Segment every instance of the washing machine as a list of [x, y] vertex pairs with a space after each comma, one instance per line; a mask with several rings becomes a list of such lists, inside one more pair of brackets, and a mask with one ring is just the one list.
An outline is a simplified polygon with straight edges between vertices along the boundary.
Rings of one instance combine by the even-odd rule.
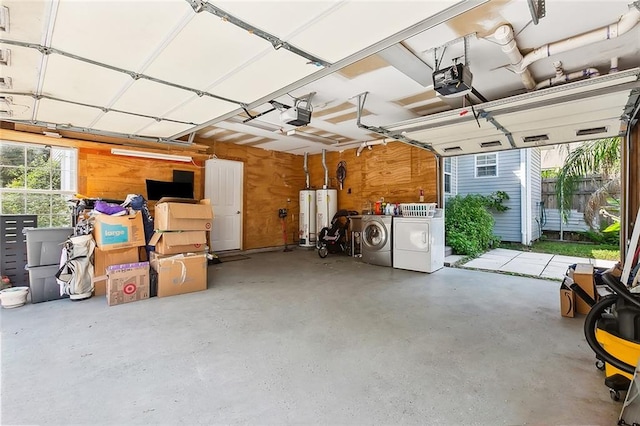
[[372, 215], [363, 215], [361, 223], [362, 227], [361, 242], [362, 258], [363, 262], [375, 265], [393, 267], [392, 250], [393, 245], [392, 232], [392, 216]]

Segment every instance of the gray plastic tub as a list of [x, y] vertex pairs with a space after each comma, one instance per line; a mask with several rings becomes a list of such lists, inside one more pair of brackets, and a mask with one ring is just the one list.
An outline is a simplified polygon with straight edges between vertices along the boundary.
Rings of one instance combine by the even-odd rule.
[[69, 227], [59, 227], [57, 228], [25, 228], [23, 231], [26, 237], [27, 253], [27, 268], [51, 265], [59, 265], [64, 243], [73, 233], [73, 228]]
[[27, 268], [29, 275], [29, 284], [31, 295], [31, 303], [37, 303], [60, 299], [68, 297], [67, 295], [61, 296], [60, 293], [60, 287], [56, 280], [55, 275], [60, 267], [56, 265], [49, 266], [31, 267]]

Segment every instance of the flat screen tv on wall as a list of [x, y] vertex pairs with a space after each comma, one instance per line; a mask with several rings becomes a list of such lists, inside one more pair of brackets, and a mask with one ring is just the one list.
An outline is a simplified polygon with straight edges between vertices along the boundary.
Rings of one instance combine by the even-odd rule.
[[159, 200], [164, 197], [190, 198], [189, 199], [194, 198], [193, 184], [190, 182], [171, 182], [151, 180], [147, 179], [146, 181], [147, 193], [147, 199], [155, 201]]

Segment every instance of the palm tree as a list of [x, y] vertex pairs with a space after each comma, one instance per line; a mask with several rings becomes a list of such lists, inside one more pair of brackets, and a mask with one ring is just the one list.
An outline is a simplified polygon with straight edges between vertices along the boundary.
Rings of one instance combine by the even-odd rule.
[[620, 183], [620, 169], [621, 147], [619, 138], [615, 137], [589, 141], [585, 142], [570, 153], [558, 173], [556, 185], [556, 193], [562, 219], [566, 224], [571, 207], [573, 195], [577, 189], [577, 184], [580, 178], [599, 174], [606, 183], [590, 196], [585, 211], [585, 221], [591, 226], [595, 217], [600, 210], [606, 206], [607, 201], [619, 193]]

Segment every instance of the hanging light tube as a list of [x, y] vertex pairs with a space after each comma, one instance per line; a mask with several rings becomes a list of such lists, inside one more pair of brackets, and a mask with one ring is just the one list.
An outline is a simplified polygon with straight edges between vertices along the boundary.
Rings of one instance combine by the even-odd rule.
[[153, 159], [173, 161], [184, 162], [193, 162], [192, 157], [188, 156], [183, 156], [150, 152], [138, 151], [119, 149], [114, 149], [110, 150], [113, 155], [118, 155], [134, 157]]

